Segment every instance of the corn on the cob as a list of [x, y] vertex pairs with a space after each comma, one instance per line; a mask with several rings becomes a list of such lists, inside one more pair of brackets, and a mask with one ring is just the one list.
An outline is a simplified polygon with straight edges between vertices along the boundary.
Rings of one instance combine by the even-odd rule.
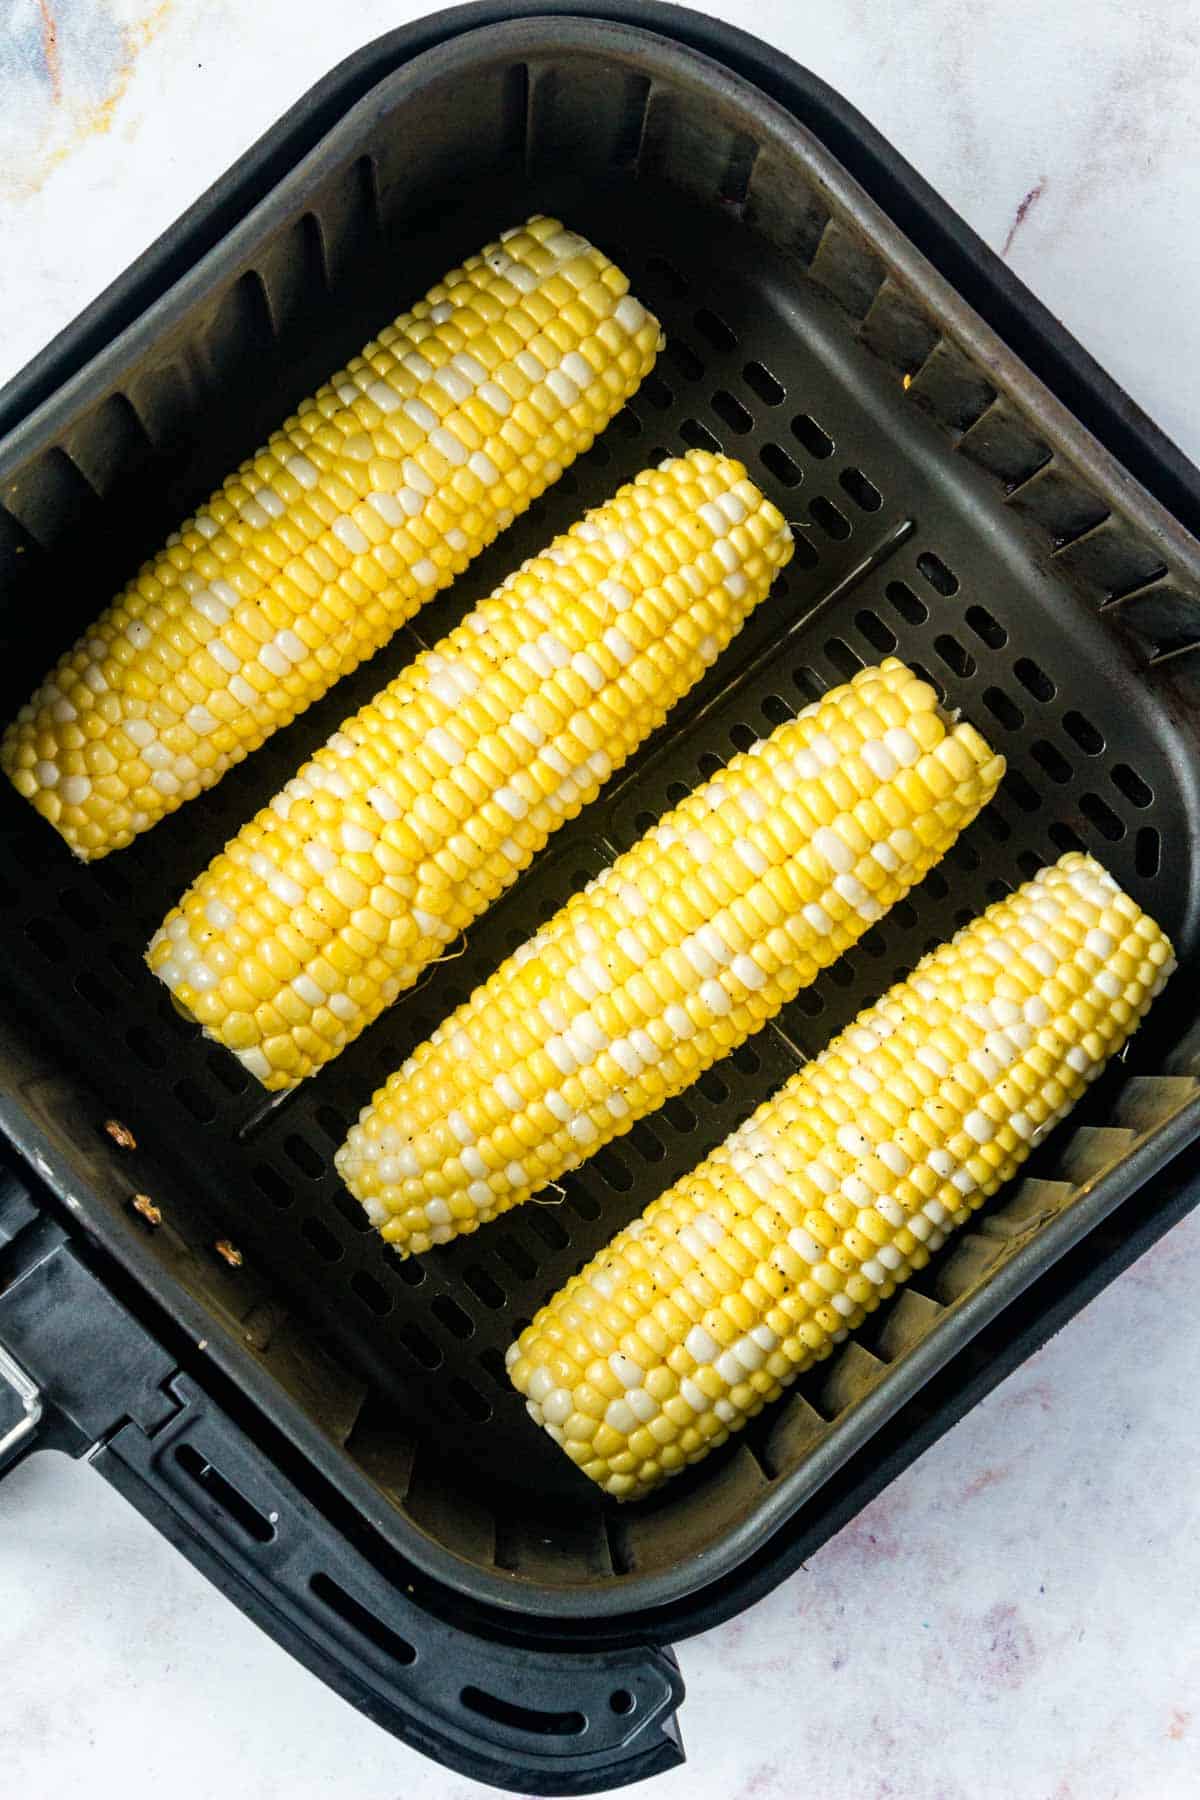
[[249, 459], [144, 568], [50, 674], [0, 742], [0, 767], [84, 860], [118, 849], [203, 790], [368, 656], [586, 450], [651, 368], [661, 340], [658, 324], [630, 294], [625, 276], [603, 254], [550, 218], [536, 217], [471, 258], [375, 339]]
[[572, 900], [454, 1013], [372, 1099], [337, 1156], [339, 1171], [381, 1232], [402, 1253], [419, 1252], [495, 1218], [626, 1129], [751, 1034], [842, 953], [929, 870], [993, 792], [1005, 765], [969, 725], [946, 727], [932, 689], [893, 658], [879, 669], [865, 671], [734, 760]]
[[724, 648], [792, 553], [788, 525], [735, 461], [698, 450], [643, 474], [528, 563], [340, 730], [214, 861], [173, 910], [150, 946], [148, 962], [181, 1002], [270, 1089], [294, 1085], [351, 1042], [516, 876], [562, 821], [576, 815]]
[[543, 1308], [507, 1354], [510, 1375], [533, 1416], [591, 1478], [620, 1499], [636, 1499], [725, 1440], [856, 1326], [1013, 1174], [1035, 1143], [1065, 1114], [1133, 1031], [1175, 964], [1167, 938], [1095, 861], [1072, 852], [930, 955], [798, 1073], [703, 1163], [657, 1200]]

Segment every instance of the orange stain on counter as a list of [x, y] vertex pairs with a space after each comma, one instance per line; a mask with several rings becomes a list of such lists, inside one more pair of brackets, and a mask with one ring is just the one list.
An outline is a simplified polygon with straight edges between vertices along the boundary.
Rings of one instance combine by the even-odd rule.
[[158, 35], [174, 8], [174, 0], [161, 0], [139, 19], [121, 20], [107, 16], [107, 7], [65, 5], [62, 0], [36, 0], [35, 20], [40, 33], [41, 65], [35, 86], [14, 94], [7, 122], [13, 135], [8, 145], [0, 144], [0, 193], [19, 201], [39, 193], [49, 176], [90, 139], [109, 133], [135, 74], [141, 54]]
[[61, 67], [58, 46], [56, 21], [48, 0], [38, 0], [41, 19], [43, 50], [52, 99], [57, 104], [61, 99], [62, 90]]

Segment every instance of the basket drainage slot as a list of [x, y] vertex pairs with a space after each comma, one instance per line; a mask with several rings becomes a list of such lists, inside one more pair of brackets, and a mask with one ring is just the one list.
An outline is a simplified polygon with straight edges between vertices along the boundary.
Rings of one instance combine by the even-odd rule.
[[526, 1707], [491, 1694], [472, 1685], [467, 1685], [461, 1691], [462, 1704], [469, 1710], [497, 1724], [538, 1736], [577, 1736], [586, 1729], [587, 1721], [584, 1714], [575, 1710], [555, 1712]]
[[326, 1574], [319, 1572], [310, 1578], [310, 1591], [333, 1613], [392, 1661], [403, 1666], [411, 1666], [417, 1659], [418, 1652], [414, 1645], [394, 1631]]
[[275, 1525], [262, 1513], [190, 1443], [185, 1442], [177, 1446], [174, 1452], [175, 1460], [184, 1473], [197, 1485], [254, 1541], [263, 1544], [270, 1542], [275, 1536]]

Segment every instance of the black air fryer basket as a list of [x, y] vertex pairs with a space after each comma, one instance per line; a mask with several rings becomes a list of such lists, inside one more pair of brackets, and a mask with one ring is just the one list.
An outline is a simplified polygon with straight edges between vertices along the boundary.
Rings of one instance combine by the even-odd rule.
[[[854, 111], [804, 71], [700, 15], [624, 0], [575, 10], [549, 2], [446, 12], [362, 51], [305, 99], [0, 398], [0, 716], [7, 717], [122, 579], [271, 427], [398, 308], [499, 229], [535, 211], [555, 212], [617, 259], [668, 332], [659, 366], [595, 448], [389, 647], [206, 795], [121, 854], [84, 868], [7, 788], [0, 800], [0, 1061], [7, 1160], [0, 1178], [0, 1470], [39, 1444], [82, 1454], [264, 1628], [373, 1718], [438, 1760], [500, 1786], [563, 1794], [617, 1786], [678, 1762], [679, 1675], [667, 1643], [730, 1615], [776, 1582], [1196, 1200], [1200, 1097], [1194, 966], [1199, 918], [1200, 477]], [[635, 1508], [607, 1503], [530, 1424], [503, 1374], [504, 1346], [561, 1281], [925, 950], [1043, 863], [1076, 846], [1091, 849], [1174, 936], [1185, 967], [1126, 1056], [1008, 1190], [837, 1353], [710, 1460]], [[794, 523], [797, 556], [736, 643], [640, 755], [471, 933], [466, 955], [434, 971], [315, 1081], [270, 1102], [229, 1057], [178, 1018], [139, 960], [149, 935], [188, 880], [329, 732], [523, 557], [645, 465], [692, 444], [733, 452]], [[470, 1239], [403, 1264], [388, 1254], [333, 1175], [331, 1154], [364, 1096], [520, 939], [719, 761], [858, 668], [893, 651], [921, 670], [1010, 760], [1001, 795], [924, 884], [755, 1040], [569, 1178], [561, 1206], [527, 1205]]]

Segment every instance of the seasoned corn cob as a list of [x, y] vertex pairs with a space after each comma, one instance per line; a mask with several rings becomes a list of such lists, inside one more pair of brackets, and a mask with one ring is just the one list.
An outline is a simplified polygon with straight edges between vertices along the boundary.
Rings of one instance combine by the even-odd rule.
[[792, 553], [788, 525], [734, 461], [695, 450], [643, 474], [510, 577], [456, 629], [344, 725], [269, 805], [234, 838], [173, 910], [150, 945], [148, 963], [214, 1038], [228, 1046], [269, 1089], [291, 1086], [330, 1059], [363, 1030], [521, 871], [561, 822], [576, 815], [724, 648]]
[[202, 791], [380, 646], [586, 450], [651, 368], [661, 340], [658, 324], [628, 292], [628, 280], [602, 253], [549, 218], [535, 217], [453, 271], [328, 382], [175, 534], [59, 663], [0, 742], [0, 767], [82, 859], [97, 858], [121, 846]]
[[632, 1124], [749, 1036], [853, 943], [941, 857], [994, 790], [1005, 766], [968, 724], [947, 728], [932, 689], [894, 658], [835, 690], [729, 764], [573, 899], [454, 1013], [372, 1099], [337, 1156], [338, 1170], [382, 1233], [402, 1254], [424, 1250], [502, 1214]]
[[923, 961], [789, 1081], [703, 1163], [659, 1198], [541, 1310], [507, 1354], [510, 1375], [533, 1416], [592, 1479], [620, 1499], [635, 1499], [721, 1443], [852, 1330], [1014, 1173], [1036, 1142], [1068, 1111], [1138, 1024], [1175, 965], [1166, 936], [1092, 859], [1073, 852], [998, 904]]

